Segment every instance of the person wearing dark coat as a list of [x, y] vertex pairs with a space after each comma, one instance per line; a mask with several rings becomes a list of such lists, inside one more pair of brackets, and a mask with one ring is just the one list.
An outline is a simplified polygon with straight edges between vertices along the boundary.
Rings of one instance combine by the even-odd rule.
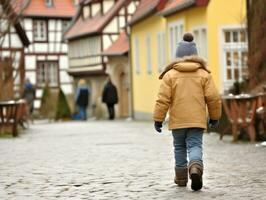
[[114, 105], [118, 103], [118, 99], [117, 90], [115, 86], [112, 82], [110, 78], [104, 87], [104, 88], [102, 96], [102, 102], [106, 104], [108, 111], [109, 115], [109, 119], [112, 120], [115, 118], [115, 112]]
[[89, 98], [90, 92], [86, 85], [86, 81], [82, 79], [81, 79], [78, 84], [78, 86], [76, 94], [76, 105], [78, 106], [79, 112], [78, 114], [74, 116], [74, 119], [79, 120], [86, 120], [87, 118], [87, 109], [89, 102]]
[[34, 108], [34, 107], [33, 103], [34, 105], [35, 93], [35, 88], [33, 84], [31, 83], [29, 79], [26, 79], [24, 87], [24, 89], [22, 97], [26, 100], [28, 109], [28, 113], [30, 117], [31, 116], [33, 112]]

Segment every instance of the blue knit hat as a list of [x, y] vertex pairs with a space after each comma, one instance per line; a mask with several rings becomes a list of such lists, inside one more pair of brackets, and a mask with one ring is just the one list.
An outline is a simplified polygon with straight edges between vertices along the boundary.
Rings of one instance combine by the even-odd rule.
[[177, 58], [181, 58], [185, 56], [198, 55], [197, 49], [196, 47], [196, 43], [194, 42], [193, 41], [194, 38], [192, 34], [190, 33], [185, 33], [183, 37], [183, 41], [179, 42], [176, 52], [176, 56]]

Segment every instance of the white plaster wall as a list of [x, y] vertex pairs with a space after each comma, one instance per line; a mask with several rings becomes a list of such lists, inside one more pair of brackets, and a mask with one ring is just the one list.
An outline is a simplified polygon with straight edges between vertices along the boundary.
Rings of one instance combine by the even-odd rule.
[[66, 69], [64, 70], [68, 69], [69, 65], [68, 61], [68, 57], [66, 56], [60, 56], [59, 63], [60, 69]]
[[61, 51], [65, 53], [69, 52], [68, 51], [68, 45], [66, 44], [61, 44], [62, 51], [61, 49]]
[[90, 15], [90, 10], [89, 6], [85, 6], [83, 9], [83, 17], [86, 18]]
[[136, 3], [133, 2], [129, 4], [128, 8], [128, 12], [131, 14], [133, 14], [135, 12], [136, 8], [134, 4]]
[[117, 17], [114, 17], [114, 18], [105, 28], [103, 32], [108, 33], [106, 32], [111, 32], [111, 33], [120, 31], [118, 29], [118, 24]]
[[56, 56], [51, 55], [47, 56], [48, 61], [49, 60], [54, 60], [52, 61], [57, 60], [58, 60], [58, 57]]
[[2, 46], [5, 48], [9, 47], [9, 40], [7, 35], [6, 35], [3, 40], [3, 42], [1, 41], [2, 42]]
[[45, 56], [38, 56], [37, 58], [38, 62], [40, 59], [40, 61], [44, 61], [45, 60]]
[[73, 92], [73, 88], [72, 84], [61, 84], [61, 88], [65, 94], [72, 94]]
[[104, 5], [103, 9], [104, 7], [104, 13], [106, 13], [114, 4], [114, 2], [112, 1], [104, 1], [103, 7]]
[[[31, 43], [33, 40], [33, 33], [31, 31], [27, 31], [26, 33], [28, 38], [30, 41]], [[31, 46], [31, 45], [30, 44], [30, 46]]]
[[118, 35], [113, 35], [111, 36], [113, 41], [116, 41], [118, 37]]
[[25, 69], [28, 70], [32, 70], [36, 68], [36, 65], [35, 67], [36, 63], [36, 57], [34, 56], [25, 56]]
[[125, 25], [125, 17], [119, 17], [119, 22], [120, 28], [121, 28], [125, 27], [126, 23]]
[[41, 43], [37, 43], [36, 42], [35, 47], [36, 52], [43, 53], [47, 52], [48, 50], [48, 45], [46, 43], [42, 44]]
[[56, 28], [55, 23], [56, 25], [56, 20], [50, 19], [48, 23], [50, 24], [48, 24], [49, 30], [54, 31]]
[[62, 36], [61, 32], [57, 32], [56, 36], [56, 40], [57, 42], [61, 42], [62, 40]]
[[30, 79], [31, 83], [36, 84], [36, 72], [32, 71], [26, 71], [25, 73], [25, 77], [29, 79]]
[[49, 32], [49, 42], [52, 42], [56, 41], [56, 37], [54, 32]]
[[25, 30], [32, 30], [32, 19], [28, 18], [25, 18], [23, 22], [24, 22], [24, 26]]
[[103, 45], [104, 50], [108, 48], [108, 46], [109, 48], [112, 43], [112, 41], [111, 41], [109, 36], [107, 35], [103, 35], [103, 41], [104, 47]]
[[18, 35], [16, 34], [11, 34], [11, 45], [12, 47], [21, 48], [23, 47], [22, 43]]
[[72, 80], [66, 71], [60, 71], [60, 82], [65, 83], [71, 83], [72, 81]]
[[98, 3], [96, 3], [92, 5], [92, 16], [95, 16], [100, 10], [100, 4]]

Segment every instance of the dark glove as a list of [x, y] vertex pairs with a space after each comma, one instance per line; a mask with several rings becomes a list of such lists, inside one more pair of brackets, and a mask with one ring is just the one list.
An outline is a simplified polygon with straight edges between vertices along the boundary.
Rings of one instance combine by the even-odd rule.
[[209, 119], [208, 124], [210, 128], [218, 128], [219, 126], [219, 120], [215, 120]]
[[163, 122], [159, 122], [155, 121], [154, 123], [154, 127], [157, 132], [161, 133], [162, 123]]

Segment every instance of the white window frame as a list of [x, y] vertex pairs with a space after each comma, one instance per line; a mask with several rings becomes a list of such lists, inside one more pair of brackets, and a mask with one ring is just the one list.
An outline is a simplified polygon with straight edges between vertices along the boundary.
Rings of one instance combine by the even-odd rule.
[[165, 32], [158, 32], [157, 35], [157, 55], [158, 53], [157, 57], [158, 61], [157, 59], [157, 68], [159, 73], [161, 73], [166, 62], [166, 47], [165, 36]]
[[152, 52], [151, 41], [151, 37], [152, 36], [148, 35], [146, 37], [146, 56], [147, 64], [146, 62], [147, 68], [147, 72], [149, 75], [152, 74]]
[[[52, 61], [47, 60], [49, 61], [37, 61], [37, 77], [36, 75], [37, 80], [36, 82], [38, 87], [44, 87], [47, 81], [49, 83], [49, 87], [58, 87], [59, 85], [59, 65], [58, 61]], [[43, 65], [43, 69], [39, 69], [42, 67], [39, 65]], [[43, 74], [40, 74], [41, 73]]]
[[[168, 26], [169, 49], [169, 52], [170, 60], [175, 59], [176, 55], [176, 51], [178, 44], [178, 43], [182, 41], [185, 28], [184, 21], [183, 19], [175, 22], [169, 23]], [[171, 29], [174, 30], [172, 33]]]
[[[196, 44], [197, 49], [198, 53], [199, 56], [202, 57], [207, 60], [208, 58], [208, 37], [207, 26], [205, 25], [201, 25], [203, 26], [197, 26], [192, 29], [192, 32], [194, 37], [194, 41]], [[205, 31], [206, 35], [205, 41], [204, 42], [203, 31]], [[198, 31], [199, 37], [197, 40], [195, 32]]]
[[[239, 29], [243, 29], [247, 31], [247, 28], [244, 26], [238, 25], [234, 25], [232, 26], [224, 26], [220, 27], [219, 36], [220, 42], [220, 55], [221, 75], [221, 80], [223, 80], [223, 86], [222, 90], [225, 91], [229, 89], [233, 85], [236, 80], [234, 78], [234, 71], [232, 74], [232, 80], [227, 80], [227, 69], [226, 56], [226, 52], [230, 49], [232, 53], [236, 49], [239, 53], [248, 51], [248, 39], [246, 34], [246, 42], [239, 42], [235, 44], [233, 43], [226, 43], [224, 39], [224, 33], [227, 31], [239, 31]], [[243, 81], [243, 78], [241, 70], [240, 69], [239, 76], [239, 80], [240, 82]], [[241, 64], [241, 59], [239, 61]], [[234, 63], [232, 66], [234, 67]]]
[[48, 21], [46, 20], [37, 19], [35, 20], [34, 18], [33, 23], [33, 33], [34, 41], [37, 42], [44, 42], [48, 41]]
[[134, 54], [135, 58], [134, 56], [135, 66], [135, 70], [136, 74], [140, 74], [141, 70], [140, 63], [140, 56], [139, 52], [140, 54], [139, 43], [139, 39], [140, 38], [136, 37], [134, 39]]

